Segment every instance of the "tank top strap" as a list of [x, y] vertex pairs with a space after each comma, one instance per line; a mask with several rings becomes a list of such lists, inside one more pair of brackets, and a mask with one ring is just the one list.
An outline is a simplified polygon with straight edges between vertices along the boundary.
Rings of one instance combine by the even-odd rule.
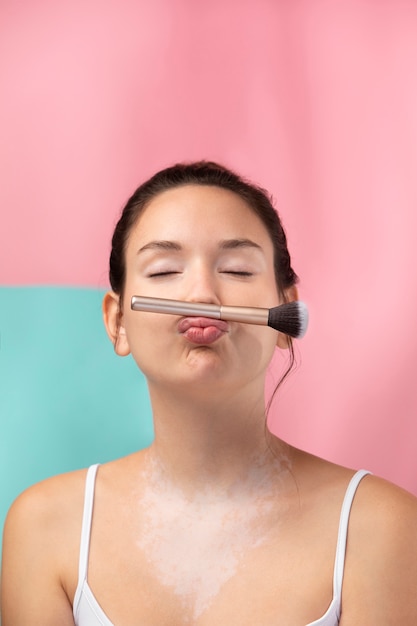
[[92, 520], [94, 500], [95, 482], [97, 471], [99, 464], [95, 464], [88, 468], [86, 478], [84, 500], [84, 505], [82, 521], [79, 558], [78, 577], [78, 582], [73, 604], [73, 610], [75, 612], [79, 602], [84, 583], [87, 579], [90, 542]]
[[371, 473], [366, 470], [359, 470], [353, 475], [347, 488], [342, 506], [339, 527], [333, 580], [334, 598], [337, 599], [337, 605], [341, 607], [341, 598], [346, 552], [348, 531], [349, 519], [353, 501], [359, 484], [363, 477]]

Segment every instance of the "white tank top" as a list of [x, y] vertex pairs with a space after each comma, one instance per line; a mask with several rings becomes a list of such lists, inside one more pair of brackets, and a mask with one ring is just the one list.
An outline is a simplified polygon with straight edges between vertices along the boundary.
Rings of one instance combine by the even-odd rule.
[[[74, 598], [73, 613], [76, 626], [115, 626], [107, 617], [93, 594], [87, 582], [87, 575], [90, 539], [93, 508], [95, 481], [98, 465], [92, 466], [88, 469], [86, 483], [80, 551], [78, 584]], [[340, 618], [342, 584], [343, 580], [348, 526], [350, 511], [356, 490], [362, 478], [370, 472], [360, 469], [352, 478], [346, 491], [341, 511], [335, 560], [333, 580], [333, 598], [327, 612], [320, 618], [306, 626], [338, 626]]]

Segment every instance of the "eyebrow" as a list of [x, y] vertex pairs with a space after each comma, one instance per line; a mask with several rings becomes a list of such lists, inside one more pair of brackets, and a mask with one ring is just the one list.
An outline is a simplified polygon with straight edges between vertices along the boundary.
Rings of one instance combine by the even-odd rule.
[[182, 250], [182, 246], [178, 243], [174, 241], [165, 240], [157, 241], [152, 241], [146, 244], [138, 250], [138, 254], [147, 250], [152, 250], [173, 251], [178, 251]]
[[229, 250], [243, 248], [253, 248], [257, 249], [262, 250], [261, 246], [255, 242], [249, 239], [244, 238], [240, 239], [236, 239], [224, 240], [220, 242], [220, 248], [225, 250]]
[[[143, 246], [138, 250], [138, 254], [148, 250], [173, 251], [181, 251], [183, 248], [181, 244], [175, 241], [165, 240], [156, 240], [148, 243]], [[230, 250], [246, 248], [254, 248], [262, 251], [262, 246], [251, 240], [246, 238], [241, 238], [239, 239], [234, 239], [222, 240], [219, 245], [220, 250]]]

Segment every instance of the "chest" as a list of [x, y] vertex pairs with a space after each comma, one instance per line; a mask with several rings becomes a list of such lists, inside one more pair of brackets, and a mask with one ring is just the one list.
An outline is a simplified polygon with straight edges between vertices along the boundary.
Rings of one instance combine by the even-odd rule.
[[207, 515], [204, 520], [191, 517], [186, 524], [171, 520], [170, 525], [160, 522], [149, 529], [146, 522], [140, 528], [119, 527], [111, 541], [99, 525], [91, 542], [88, 580], [93, 594], [105, 614], [115, 626], [145, 625], [170, 626], [229, 624], [268, 626], [283, 624], [305, 626], [324, 614], [332, 600], [332, 576], [337, 529], [329, 524], [326, 537], [322, 530], [311, 525], [307, 532], [302, 520], [292, 517], [286, 522], [272, 522], [239, 515], [232, 519]]

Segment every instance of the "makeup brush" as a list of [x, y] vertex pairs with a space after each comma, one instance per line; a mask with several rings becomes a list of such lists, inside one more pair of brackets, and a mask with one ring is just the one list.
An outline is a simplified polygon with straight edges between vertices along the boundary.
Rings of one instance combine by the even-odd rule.
[[298, 300], [282, 304], [271, 309], [241, 306], [229, 306], [201, 303], [187, 302], [167, 299], [138, 296], [133, 296], [131, 300], [131, 309], [137, 311], [162, 313], [186, 316], [203, 317], [268, 326], [274, 329], [294, 338], [302, 338], [306, 332], [308, 321], [308, 310], [305, 304]]

